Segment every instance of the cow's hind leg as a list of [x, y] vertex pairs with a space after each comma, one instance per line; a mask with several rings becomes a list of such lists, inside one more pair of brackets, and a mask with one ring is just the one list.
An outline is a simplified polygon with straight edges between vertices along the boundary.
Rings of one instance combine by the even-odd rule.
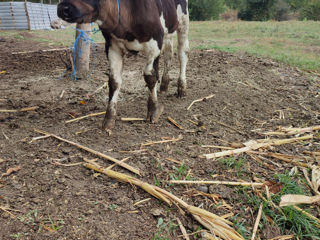
[[156, 41], [152, 40], [146, 44], [146, 48], [145, 50], [147, 58], [147, 64], [145, 68], [144, 74], [144, 78], [146, 83], [149, 90], [148, 107], [147, 119], [146, 120], [151, 122], [153, 123], [157, 122], [163, 110], [163, 106], [159, 105], [158, 101], [157, 92], [157, 86], [159, 78], [159, 62], [160, 50]]
[[178, 53], [180, 65], [180, 72], [178, 81], [178, 85], [177, 96], [181, 98], [182, 97], [186, 95], [186, 89], [187, 85], [186, 80], [186, 68], [188, 60], [187, 51], [188, 53], [189, 47], [188, 35], [189, 25], [189, 19], [188, 14], [184, 14], [186, 15], [181, 16], [179, 20], [179, 26], [177, 31], [178, 39]]
[[169, 84], [171, 80], [169, 76], [169, 73], [171, 65], [173, 53], [173, 38], [172, 34], [167, 34], [164, 38], [164, 40], [163, 45], [164, 43], [163, 49], [164, 65], [164, 69], [161, 82], [160, 88], [160, 92], [167, 92]]
[[122, 82], [122, 78], [123, 58], [123, 53], [122, 51], [115, 42], [112, 42], [112, 44], [107, 53], [109, 61], [110, 66], [109, 81], [109, 97], [108, 104], [105, 117], [104, 119], [102, 128], [106, 130], [110, 136], [111, 132], [111, 131], [115, 124], [116, 112], [118, 97], [120, 90]]

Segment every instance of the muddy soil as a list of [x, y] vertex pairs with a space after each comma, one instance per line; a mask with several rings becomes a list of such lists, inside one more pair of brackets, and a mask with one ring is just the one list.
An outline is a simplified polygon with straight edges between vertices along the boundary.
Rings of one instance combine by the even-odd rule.
[[[97, 157], [51, 137], [31, 141], [41, 135], [33, 130], [40, 129], [78, 143], [121, 160], [128, 157], [127, 163], [142, 171], [142, 180], [165, 188], [191, 204], [202, 207], [219, 215], [227, 214], [231, 211], [249, 226], [253, 226], [256, 215], [236, 188], [223, 186], [200, 187], [202, 191], [218, 194], [233, 210], [216, 206], [209, 198], [194, 195], [189, 191], [199, 186], [170, 185], [165, 181], [173, 178], [234, 181], [252, 181], [257, 177], [262, 180], [275, 180], [275, 174], [290, 170], [292, 166], [273, 161], [276, 171], [272, 171], [244, 154], [236, 157], [245, 160], [242, 171], [228, 168], [220, 160], [207, 160], [199, 155], [220, 150], [205, 148], [201, 145], [214, 145], [229, 146], [233, 143], [242, 143], [252, 139], [264, 138], [261, 132], [276, 130], [280, 126], [302, 127], [320, 125], [320, 77], [272, 61], [242, 54], [233, 54], [216, 51], [191, 51], [189, 55], [187, 96], [181, 99], [176, 98], [176, 81], [179, 72], [177, 58], [175, 54], [171, 72], [172, 80], [168, 93], [160, 95], [160, 102], [166, 107], [157, 125], [139, 121], [129, 122], [121, 121], [122, 117], [145, 117], [148, 92], [142, 76], [144, 57], [140, 55], [127, 56], [123, 75], [124, 81], [120, 96], [116, 126], [111, 137], [100, 129], [104, 116], [92, 117], [71, 123], [64, 122], [76, 117], [106, 110], [108, 88], [94, 92], [106, 82], [108, 66], [103, 45], [99, 46], [92, 60], [94, 70], [88, 79], [72, 80], [64, 62], [68, 62], [68, 53], [61, 51], [11, 54], [20, 51], [47, 49], [46, 47], [7, 38], [1, 38], [0, 51], [0, 71], [7, 71], [0, 75], [0, 109], [18, 109], [35, 106], [40, 107], [34, 111], [0, 113], [0, 175], [10, 168], [21, 166], [21, 170], [0, 178], [0, 239], [152, 239], [161, 236], [165, 239], [182, 239], [180, 230], [176, 226], [175, 218], [179, 217], [189, 233], [199, 230], [199, 224], [187, 214], [183, 215], [175, 206], [169, 207], [138, 188], [95, 173], [79, 165], [72, 166], [68, 165]], [[283, 145], [273, 149], [274, 152], [297, 154], [300, 150], [296, 145]], [[184, 139], [172, 143], [158, 144], [142, 147], [141, 143], [179, 137]], [[315, 151], [320, 149], [319, 141], [311, 144], [302, 144], [304, 150]], [[193, 100], [205, 97], [213, 94], [213, 98], [194, 104], [189, 111], [185, 110]], [[177, 128], [167, 121], [169, 116], [182, 126], [183, 130]], [[267, 234], [270, 239], [280, 232], [272, 230]], [[130, 174], [116, 165], [113, 170]], [[112, 163], [99, 159], [101, 165], [108, 166]], [[160, 218], [168, 225], [157, 225]], [[192, 235], [190, 239], [199, 239], [199, 235]], [[168, 158], [176, 160], [184, 164], [172, 162]], [[146, 199], [138, 205], [133, 204]], [[262, 231], [261, 238], [265, 239]]]

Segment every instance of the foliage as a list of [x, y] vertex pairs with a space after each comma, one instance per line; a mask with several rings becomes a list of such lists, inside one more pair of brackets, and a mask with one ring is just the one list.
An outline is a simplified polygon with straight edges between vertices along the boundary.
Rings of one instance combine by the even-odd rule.
[[164, 222], [163, 218], [159, 218], [158, 221], [157, 226], [158, 230], [154, 237], [153, 236], [152, 240], [167, 240], [171, 239], [172, 235], [173, 235], [177, 234], [175, 233], [178, 226], [178, 225], [173, 222], [173, 220], [172, 220], [168, 222]]
[[252, 21], [264, 21], [269, 20], [272, 16], [272, 9], [276, 1], [277, 0], [245, 0], [244, 4], [242, 8], [239, 12], [239, 13], [238, 17], [243, 20]]
[[227, 7], [235, 10], [240, 9], [244, 2], [243, 0], [225, 0], [225, 4]]
[[193, 20], [214, 20], [218, 19], [220, 14], [225, 10], [224, 0], [190, 0], [188, 4], [189, 4], [190, 19]]
[[[259, 198], [252, 194], [248, 194], [244, 190], [243, 192], [247, 197], [249, 203], [255, 206], [255, 209], [258, 209], [260, 204], [263, 203], [263, 215], [262, 213], [263, 224], [268, 224], [270, 217], [274, 222], [281, 230], [283, 234], [288, 230], [300, 239], [320, 239], [318, 236], [320, 236], [320, 230], [316, 226], [316, 222], [310, 219], [300, 212], [291, 206], [284, 207], [281, 212], [276, 209], [269, 202], [264, 202]], [[306, 194], [297, 182], [291, 177], [287, 175], [282, 174], [277, 176], [279, 182], [283, 184], [281, 191], [271, 196], [271, 199], [274, 204], [278, 206], [280, 202], [281, 196], [288, 194]]]
[[274, 4], [273, 11], [273, 18], [278, 21], [282, 21], [289, 20], [290, 11], [290, 7], [287, 1], [285, 0], [279, 0]]
[[303, 19], [319, 21], [320, 19], [320, 0], [310, 0], [300, 9], [299, 14], [300, 12], [300, 18]]
[[292, 10], [295, 11], [299, 10], [300, 9], [306, 5], [309, 1], [310, 0], [286, 0], [286, 1], [289, 5]]

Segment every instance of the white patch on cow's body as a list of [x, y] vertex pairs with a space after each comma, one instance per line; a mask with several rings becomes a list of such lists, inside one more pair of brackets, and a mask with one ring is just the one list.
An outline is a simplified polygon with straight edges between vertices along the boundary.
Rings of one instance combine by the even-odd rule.
[[163, 76], [167, 76], [170, 69], [171, 64], [173, 55], [173, 34], [168, 34], [164, 36], [162, 52], [163, 52], [164, 61], [164, 65]]
[[165, 20], [163, 16], [163, 12], [160, 16], [160, 22], [162, 27], [164, 31], [165, 36], [167, 33], [168, 35], [168, 28], [166, 27]]
[[112, 40], [112, 44], [109, 50], [108, 56], [110, 64], [110, 73], [116, 84], [115, 84], [118, 88], [114, 89], [114, 93], [112, 99], [109, 99], [111, 106], [114, 107], [113, 105], [117, 103], [118, 98], [122, 82], [122, 77], [123, 59], [123, 55], [122, 51], [115, 40]]
[[153, 65], [155, 59], [159, 56], [161, 51], [158, 46], [158, 42], [156, 40], [152, 39], [147, 42], [143, 43], [144, 44], [144, 48], [143, 50], [147, 58], [147, 62], [144, 73], [146, 75], [152, 75]]
[[100, 26], [102, 26], [103, 22], [102, 21], [98, 19], [99, 20], [94, 21]]

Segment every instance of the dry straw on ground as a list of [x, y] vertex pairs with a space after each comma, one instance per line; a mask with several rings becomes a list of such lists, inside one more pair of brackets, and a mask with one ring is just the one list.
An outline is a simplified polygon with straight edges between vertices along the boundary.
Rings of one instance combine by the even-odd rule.
[[153, 196], [165, 202], [170, 205], [174, 204], [187, 211], [201, 224], [210, 231], [213, 235], [226, 240], [243, 240], [242, 236], [230, 226], [232, 223], [225, 219], [203, 209], [189, 205], [185, 202], [174, 195], [165, 190], [155, 186], [149, 184], [130, 176], [120, 173], [114, 171], [109, 169], [105, 169], [95, 164], [85, 163], [84, 166], [95, 171], [105, 174], [110, 177], [118, 180], [122, 182], [126, 182], [140, 187], [144, 190], [149, 193]]

